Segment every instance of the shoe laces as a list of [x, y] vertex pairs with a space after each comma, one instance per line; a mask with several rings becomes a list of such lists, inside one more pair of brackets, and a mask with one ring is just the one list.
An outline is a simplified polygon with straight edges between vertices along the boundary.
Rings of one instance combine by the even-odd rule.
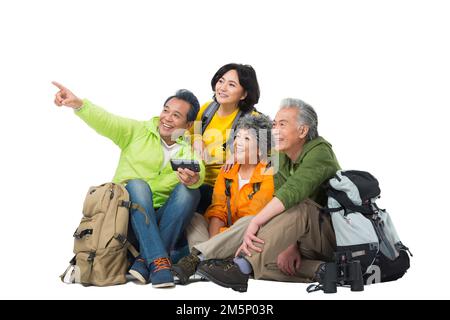
[[225, 272], [226, 271], [227, 271], [233, 268], [237, 268], [237, 265], [232, 261], [228, 261], [228, 263], [223, 267]]
[[209, 268], [220, 268], [224, 270], [225, 271], [227, 271], [236, 265], [235, 264], [232, 259], [210, 259], [205, 262]]
[[197, 266], [200, 261], [200, 259], [195, 255], [191, 254], [187, 256], [186, 255], [184, 262], [190, 266], [191, 268], [196, 269]]
[[159, 259], [155, 259], [153, 262], [155, 268], [154, 268], [153, 272], [157, 272], [163, 270], [171, 270], [171, 263], [169, 259], [167, 258], [157, 258]]

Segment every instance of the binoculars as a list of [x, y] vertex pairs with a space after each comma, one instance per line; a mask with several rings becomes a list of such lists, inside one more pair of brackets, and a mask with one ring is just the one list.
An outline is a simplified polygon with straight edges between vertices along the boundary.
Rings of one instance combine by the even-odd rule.
[[[351, 291], [364, 291], [364, 284], [362, 272], [361, 265], [359, 260], [352, 260], [351, 257], [351, 253], [344, 253], [345, 254], [336, 254], [337, 262], [327, 263], [325, 265], [324, 276], [322, 280], [323, 282], [323, 289], [324, 293], [337, 293], [337, 285], [350, 285]], [[349, 254], [350, 254], [350, 260], [349, 258]]]

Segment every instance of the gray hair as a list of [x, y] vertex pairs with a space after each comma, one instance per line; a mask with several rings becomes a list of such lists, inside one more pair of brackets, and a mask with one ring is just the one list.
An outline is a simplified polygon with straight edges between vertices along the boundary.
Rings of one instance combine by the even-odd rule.
[[273, 123], [271, 119], [267, 116], [261, 113], [254, 114], [248, 113], [241, 118], [238, 122], [235, 133], [237, 133], [240, 129], [251, 130], [256, 133], [256, 137], [258, 144], [258, 149], [261, 153], [261, 159], [267, 159], [271, 152], [273, 138], [272, 133], [272, 129]]
[[286, 98], [281, 101], [280, 105], [280, 109], [291, 108], [295, 108], [298, 112], [298, 116], [297, 121], [299, 125], [305, 125], [309, 127], [309, 130], [307, 136], [307, 141], [313, 140], [319, 136], [318, 131], [318, 118], [317, 114], [313, 108], [313, 107], [303, 101], [299, 99], [291, 98]]

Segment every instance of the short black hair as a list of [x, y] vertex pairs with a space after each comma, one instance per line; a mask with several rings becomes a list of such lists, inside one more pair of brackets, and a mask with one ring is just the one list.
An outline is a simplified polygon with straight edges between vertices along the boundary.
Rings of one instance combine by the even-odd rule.
[[[216, 72], [211, 81], [211, 86], [214, 93], [215, 91], [215, 87], [217, 82], [222, 78], [224, 74], [231, 70], [236, 70], [239, 80], [240, 85], [243, 87], [247, 94], [246, 98], [240, 101], [238, 104], [239, 109], [245, 113], [250, 111], [254, 109], [254, 105], [258, 103], [260, 95], [260, 90], [259, 85], [257, 79], [256, 73], [252, 66], [248, 65], [234, 63], [230, 63], [223, 66]], [[215, 94], [214, 97], [215, 100]]]
[[165, 102], [164, 101], [164, 106], [165, 106], [167, 102], [173, 98], [176, 98], [184, 101], [190, 104], [191, 107], [187, 115], [187, 120], [188, 122], [195, 121], [197, 117], [200, 107], [199, 101], [198, 100], [196, 96], [190, 91], [186, 89], [178, 89], [175, 94], [167, 98]]

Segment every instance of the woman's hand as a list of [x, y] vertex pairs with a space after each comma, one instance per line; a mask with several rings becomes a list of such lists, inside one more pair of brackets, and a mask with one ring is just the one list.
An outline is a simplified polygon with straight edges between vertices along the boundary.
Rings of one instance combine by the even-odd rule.
[[231, 160], [227, 160], [227, 162], [222, 166], [224, 167], [222, 167], [225, 173], [229, 172], [233, 166], [234, 165], [234, 161], [231, 162]]
[[58, 106], [63, 106], [70, 107], [76, 109], [80, 108], [83, 104], [83, 101], [80, 99], [75, 95], [68, 89], [62, 85], [57, 82], [53, 81], [52, 84], [59, 88], [61, 90], [56, 93], [54, 102]]
[[255, 221], [255, 219], [252, 219], [252, 220], [248, 226], [246, 231], [244, 235], [243, 242], [242, 244], [237, 251], [236, 250], [235, 256], [239, 256], [241, 252], [248, 256], [252, 255], [249, 249], [251, 249], [257, 252], [262, 252], [262, 249], [254, 245], [254, 241], [261, 244], [265, 244], [263, 240], [256, 237], [256, 233], [259, 231], [260, 227]]
[[229, 172], [235, 163], [236, 162], [234, 154], [229, 154], [229, 152], [227, 152], [226, 161], [222, 168], [223, 169], [225, 173]]

